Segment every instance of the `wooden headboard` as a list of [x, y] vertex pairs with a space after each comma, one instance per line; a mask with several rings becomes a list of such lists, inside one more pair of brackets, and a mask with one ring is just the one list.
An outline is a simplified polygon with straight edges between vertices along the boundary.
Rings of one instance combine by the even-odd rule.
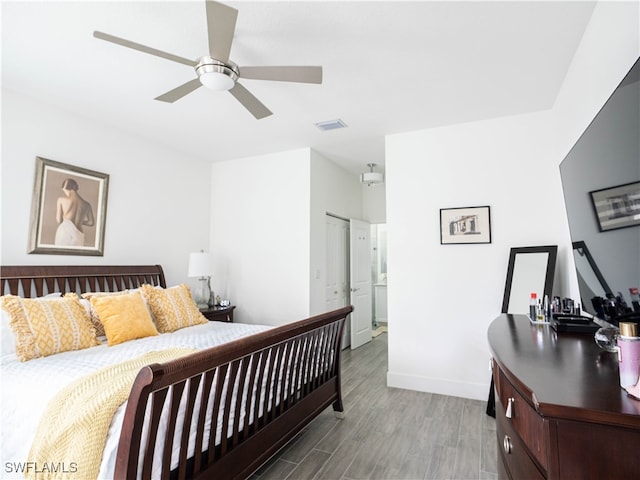
[[161, 265], [127, 266], [61, 266], [57, 265], [41, 266], [28, 266], [0, 266], [1, 295], [10, 294], [17, 295], [27, 298], [33, 298], [56, 292], [75, 292], [79, 294], [90, 291], [95, 292], [112, 292], [135, 288], [145, 283], [156, 286], [166, 287], [165, 277]]

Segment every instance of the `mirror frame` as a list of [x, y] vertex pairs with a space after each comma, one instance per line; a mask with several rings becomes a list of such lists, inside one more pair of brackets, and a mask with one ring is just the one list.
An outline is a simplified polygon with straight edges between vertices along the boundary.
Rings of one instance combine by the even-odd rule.
[[535, 253], [548, 253], [548, 259], [545, 273], [544, 290], [541, 296], [547, 295], [550, 300], [551, 298], [555, 271], [555, 267], [557, 255], [557, 245], [550, 245], [546, 246], [518, 247], [511, 248], [510, 253], [501, 312], [508, 313], [508, 309], [513, 279], [514, 270], [517, 256]]
[[[612, 291], [604, 278], [595, 261], [593, 257], [587, 247], [585, 241], [577, 241], [572, 243], [573, 250], [586, 257], [588, 263], [603, 289], [607, 294], [612, 294]], [[584, 304], [584, 300], [582, 303]]]

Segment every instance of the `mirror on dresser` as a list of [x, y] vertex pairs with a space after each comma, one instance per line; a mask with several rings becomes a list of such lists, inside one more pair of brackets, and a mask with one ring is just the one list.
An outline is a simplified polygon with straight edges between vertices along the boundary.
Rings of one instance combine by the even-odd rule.
[[[609, 309], [603, 315], [603, 310], [593, 306], [592, 296], [620, 296], [629, 309], [633, 310], [629, 288], [640, 288], [640, 225], [602, 230], [602, 212], [599, 221], [594, 206], [592, 192], [640, 181], [640, 58], [633, 66], [560, 165], [560, 170], [571, 236], [574, 246], [574, 255], [583, 309], [592, 314], [616, 323], [623, 320], [640, 321], [640, 312], [631, 312], [621, 315], [621, 309], [616, 313]], [[631, 224], [640, 219], [640, 194], [625, 196], [626, 215]]]

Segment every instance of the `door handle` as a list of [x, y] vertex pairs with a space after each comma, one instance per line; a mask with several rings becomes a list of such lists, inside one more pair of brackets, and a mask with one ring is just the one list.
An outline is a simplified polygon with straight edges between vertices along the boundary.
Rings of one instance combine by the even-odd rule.
[[351, 288], [350, 290], [351, 292], [355, 292], [361, 289], [359, 288]]

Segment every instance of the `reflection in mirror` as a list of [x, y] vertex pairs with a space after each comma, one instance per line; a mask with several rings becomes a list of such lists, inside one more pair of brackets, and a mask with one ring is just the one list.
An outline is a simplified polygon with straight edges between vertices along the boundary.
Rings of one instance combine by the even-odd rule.
[[502, 307], [502, 313], [510, 313], [529, 314], [530, 293], [536, 292], [538, 298], [543, 299], [545, 294], [551, 301], [557, 251], [557, 246], [547, 246], [511, 248]]
[[[560, 170], [571, 237], [574, 242], [581, 242], [588, 247], [589, 257], [582, 256], [574, 250], [574, 255], [583, 307], [589, 312], [614, 323], [625, 318], [640, 319], [640, 312], [631, 312], [631, 289], [640, 287], [640, 226], [634, 226], [614, 230], [600, 231], [598, 220], [594, 212], [589, 193], [628, 183], [640, 181], [640, 59], [633, 66], [560, 165]], [[607, 294], [619, 298], [620, 308], [614, 308], [614, 317], [594, 309], [590, 300], [595, 297], [606, 298]], [[589, 270], [599, 271], [601, 279]], [[630, 311], [623, 313], [625, 308]]]
[[596, 311], [591, 301], [592, 298], [597, 297], [606, 298], [608, 294], [612, 294], [611, 290], [602, 275], [585, 242], [579, 241], [573, 243], [573, 247], [574, 259], [581, 298], [582, 309], [593, 315], [596, 315]]

